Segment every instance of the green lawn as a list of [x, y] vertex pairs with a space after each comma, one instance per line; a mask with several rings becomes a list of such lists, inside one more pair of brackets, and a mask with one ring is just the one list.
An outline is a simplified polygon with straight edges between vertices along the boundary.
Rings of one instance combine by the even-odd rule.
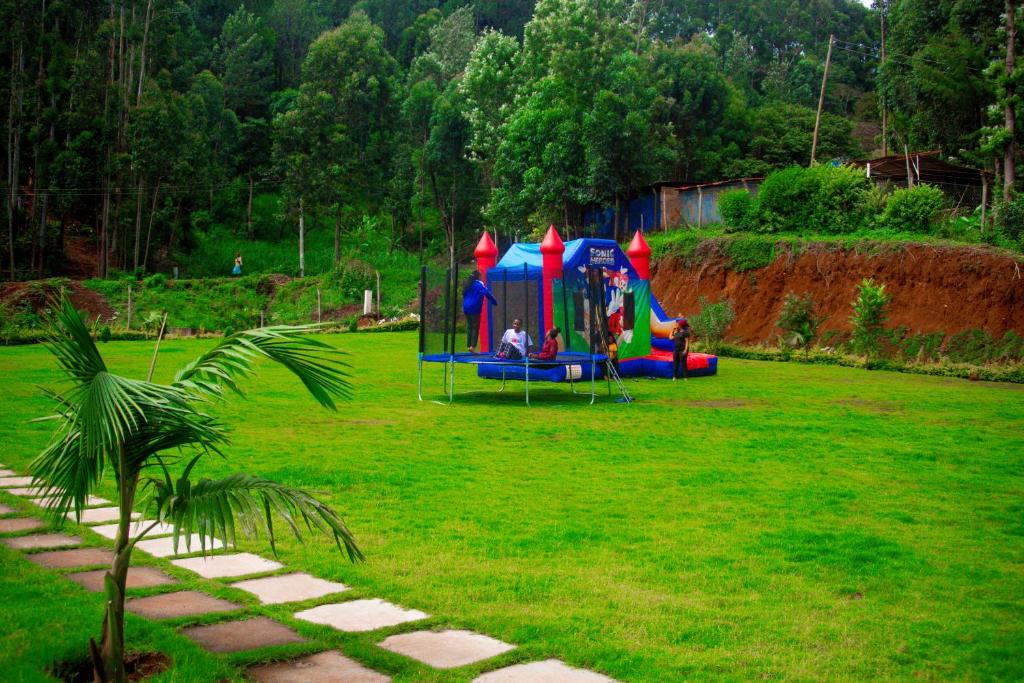
[[[531, 390], [532, 408], [522, 406], [521, 384], [502, 395], [460, 366], [454, 406], [416, 401], [415, 333], [330, 337], [351, 354], [356, 396], [335, 415], [319, 409], [282, 370], [266, 366], [246, 385], [250, 401], [232, 400], [217, 410], [237, 431], [226, 461], [210, 456], [203, 471], [212, 475], [242, 470], [320, 491], [343, 512], [368, 558], [352, 566], [324, 538], [282, 542], [279, 558], [290, 567], [354, 586], [348, 597], [379, 597], [433, 614], [427, 625], [473, 629], [520, 646], [514, 651], [478, 666], [441, 673], [375, 647], [382, 633], [346, 635], [290, 619], [294, 606], [260, 607], [240, 592], [174, 570], [187, 584], [231, 598], [295, 627], [315, 642], [285, 649], [289, 654], [335, 647], [400, 681], [466, 681], [495, 666], [553, 657], [627, 681], [788, 679], [986, 680], [1024, 678], [1024, 387], [839, 368], [722, 359], [719, 377], [684, 382], [629, 380], [636, 404], [588, 404], [560, 386]], [[85, 655], [85, 638], [99, 630], [100, 599], [0, 548], [0, 670], [30, 681], [54, 659]], [[47, 439], [49, 425], [25, 423], [49, 409], [35, 387], [55, 381], [54, 360], [39, 346], [0, 349], [0, 371], [7, 381], [0, 420], [0, 462], [22, 470]], [[224, 657], [205, 654], [170, 628], [130, 619], [128, 640], [172, 654], [177, 671], [158, 680], [207, 681], [235, 675], [233, 665], [272, 657], [282, 650]], [[113, 343], [102, 347], [113, 369], [143, 377], [153, 348], [148, 343]], [[157, 374], [166, 377], [210, 342], [172, 341], [163, 345]], [[427, 391], [441, 396], [441, 368], [427, 367]], [[260, 541], [247, 541], [245, 548], [271, 555]], [[168, 569], [170, 563], [139, 556], [140, 561]], [[419, 629], [414, 623], [385, 633]]]

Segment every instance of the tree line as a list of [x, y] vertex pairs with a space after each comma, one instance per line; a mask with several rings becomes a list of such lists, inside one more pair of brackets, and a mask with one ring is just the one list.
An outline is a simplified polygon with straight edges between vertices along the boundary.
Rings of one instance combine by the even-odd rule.
[[[880, 113], [888, 112], [890, 144], [937, 145], [953, 155], [992, 154], [985, 104], [997, 101], [995, 78], [985, 71], [999, 54], [1000, 11], [981, 0], [936, 3], [908, 0], [870, 10], [851, 0], [512, 0], [358, 0], [3, 0], [0, 11], [8, 36], [1, 55], [8, 77], [2, 82], [7, 234], [2, 254], [10, 278], [41, 275], [59, 267], [68, 234], [92, 237], [100, 272], [151, 270], [212, 226], [225, 226], [242, 238], [275, 239], [316, 226], [334, 230], [336, 256], [342, 235], [369, 214], [390, 225], [398, 245], [421, 249], [445, 248], [453, 256], [485, 225], [506, 236], [550, 221], [576, 229], [587, 205], [613, 205], [656, 180], [699, 181], [758, 175], [793, 164], [807, 164], [828, 37], [836, 36], [817, 157], [853, 158], [877, 146]], [[254, 200], [265, 194], [281, 198], [279, 221], [254, 220]], [[881, 9], [889, 19], [888, 60], [880, 62]]]

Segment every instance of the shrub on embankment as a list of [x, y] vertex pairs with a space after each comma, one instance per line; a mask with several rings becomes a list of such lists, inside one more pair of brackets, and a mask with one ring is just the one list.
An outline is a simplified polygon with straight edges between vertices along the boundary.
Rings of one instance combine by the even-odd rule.
[[759, 234], [850, 235], [889, 237], [926, 235], [970, 243], [982, 242], [1017, 250], [1024, 248], [1024, 197], [988, 209], [986, 225], [982, 225], [980, 207], [955, 205], [938, 187], [922, 184], [907, 188], [873, 184], [860, 169], [843, 166], [820, 165], [808, 168], [795, 166], [768, 174], [755, 196], [744, 190], [725, 191], [718, 201], [725, 232], [747, 232]]

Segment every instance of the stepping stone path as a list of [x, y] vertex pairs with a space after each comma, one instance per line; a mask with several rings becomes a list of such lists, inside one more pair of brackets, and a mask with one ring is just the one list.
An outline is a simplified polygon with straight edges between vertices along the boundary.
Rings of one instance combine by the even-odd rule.
[[570, 667], [558, 660], [550, 659], [545, 661], [514, 665], [486, 673], [474, 679], [472, 683], [616, 683], [612, 678], [590, 671]]
[[251, 667], [248, 671], [249, 676], [261, 683], [389, 683], [391, 678], [366, 668], [335, 651], [328, 651], [294, 660]]
[[[119, 529], [119, 524], [113, 523], [89, 527], [91, 532], [92, 531], [111, 540], [115, 540]], [[173, 526], [168, 524], [159, 523], [151, 530], [147, 532], [146, 539], [172, 534], [173, 532]], [[153, 521], [140, 519], [133, 524], [129, 526], [129, 536], [133, 537], [141, 531], [148, 529]]]
[[[156, 557], [164, 557], [186, 555], [203, 551], [200, 534], [192, 534], [191, 537], [179, 537], [177, 549], [175, 550], [173, 536], [164, 537], [151, 539], [147, 538], [136, 543], [136, 549]], [[206, 537], [205, 542], [205, 548], [207, 552], [219, 548], [225, 548], [222, 540]]]
[[20, 487], [6, 488], [0, 488], [2, 492], [21, 497], [38, 497], [41, 493], [40, 489], [33, 487], [18, 486]]
[[349, 590], [348, 586], [318, 578], [305, 573], [294, 573], [284, 575], [248, 580], [232, 584], [232, 587], [246, 591], [256, 596], [262, 604], [277, 604], [302, 601]]
[[231, 602], [213, 597], [197, 591], [181, 591], [148, 597], [131, 599], [126, 602], [126, 609], [138, 615], [152, 619], [165, 619], [189, 616], [196, 616], [209, 613], [229, 611], [242, 607]]
[[281, 563], [265, 559], [259, 556], [249, 553], [233, 554], [191, 558], [171, 561], [174, 565], [194, 572], [205, 578], [216, 578], [240, 576], [265, 572], [274, 571], [283, 567]]
[[[86, 497], [85, 504], [86, 507], [105, 505], [109, 505], [110, 501], [106, 499], [91, 495]], [[35, 496], [31, 502], [37, 505], [45, 507], [49, 506], [53, 500], [57, 500], [58, 496]]]
[[[146, 588], [155, 586], [175, 584], [176, 580], [164, 573], [151, 567], [129, 567], [126, 579], [126, 588]], [[104, 569], [70, 574], [66, 577], [93, 592], [100, 592], [104, 590], [104, 577], [108, 570]]]
[[[67, 519], [82, 524], [94, 524], [115, 521], [120, 518], [120, 512], [118, 507], [102, 507], [98, 508], [90, 508], [82, 511], [82, 515], [80, 520], [76, 519], [76, 515], [74, 511], [67, 513]], [[131, 513], [131, 519], [137, 519], [141, 516], [136, 512]]]
[[328, 604], [297, 612], [294, 617], [313, 623], [327, 625], [345, 632], [365, 632], [427, 618], [429, 615], [417, 610], [407, 610], [391, 603], [378, 599], [361, 599], [342, 603]]
[[0, 477], [0, 488], [19, 487], [27, 487], [32, 486], [34, 481], [33, 477], [23, 476], [10, 476], [8, 477]]
[[47, 525], [41, 520], [33, 518], [5, 518], [0, 520], [0, 533], [12, 533], [37, 529]]
[[[511, 645], [485, 635], [463, 630], [405, 632], [385, 638], [378, 646], [438, 669], [451, 669], [482, 661], [516, 649]], [[365, 667], [333, 650], [295, 659], [250, 667], [246, 672], [259, 683], [389, 683], [392, 678]], [[211, 652], [229, 653], [308, 641], [293, 630], [264, 616], [247, 619], [186, 628], [181, 632]], [[295, 613], [295, 618], [349, 632], [365, 632], [429, 618], [428, 614], [374, 598], [321, 605]], [[300, 572], [239, 581], [230, 586], [254, 594], [262, 604], [278, 604], [316, 599], [349, 590], [348, 586]], [[125, 606], [131, 612], [150, 619], [168, 619], [245, 609], [242, 605], [189, 590], [127, 600]], [[473, 683], [616, 683], [612, 678], [552, 660], [513, 665], [477, 676]], [[173, 564], [208, 579], [237, 577], [281, 570], [284, 565], [247, 552], [171, 560]], [[155, 525], [132, 512], [131, 536], [147, 528], [147, 538], [137, 543], [136, 548], [159, 558], [201, 552], [200, 534], [192, 534], [187, 544], [179, 537], [178, 553], [173, 552], [173, 526], [162, 523]], [[28, 560], [47, 568], [67, 568], [111, 564], [114, 553], [103, 548], [78, 548], [30, 554]], [[72, 521], [92, 525], [89, 529], [113, 541], [118, 532], [119, 520], [119, 508], [111, 506], [86, 508], [78, 521], [73, 511], [66, 516]], [[25, 551], [81, 544], [80, 537], [52, 532], [2, 539], [7, 546]], [[40, 495], [32, 477], [20, 476], [11, 470], [0, 468], [0, 491], [31, 498], [34, 504], [45, 507], [53, 498]], [[146, 588], [177, 583], [174, 578], [153, 567], [129, 567], [125, 588]], [[66, 577], [93, 592], [102, 592], [106, 569], [70, 573]], [[0, 518], [0, 533], [15, 533], [45, 526], [43, 521], [33, 518]], [[89, 495], [85, 505], [104, 505], [110, 501]], [[218, 539], [207, 539], [207, 550], [224, 547]], [[0, 516], [18, 512], [12, 507], [0, 504]]]
[[79, 548], [79, 549], [45, 552], [29, 555], [27, 559], [46, 568], [67, 568], [92, 565], [111, 565], [113, 558], [113, 552], [105, 549], [97, 548]]
[[9, 548], [22, 550], [54, 548], [78, 545], [82, 542], [79, 537], [61, 533], [53, 533], [49, 534], [39, 534], [2, 539]]
[[199, 626], [183, 629], [184, 634], [209, 651], [220, 653], [229, 653], [265, 647], [308, 642], [292, 629], [265, 617], [259, 617], [240, 621], [225, 622], [206, 626]]
[[390, 636], [378, 645], [383, 648], [417, 660], [439, 669], [449, 669], [459, 667], [496, 656], [512, 650], [514, 646], [487, 636], [463, 630], [423, 631]]

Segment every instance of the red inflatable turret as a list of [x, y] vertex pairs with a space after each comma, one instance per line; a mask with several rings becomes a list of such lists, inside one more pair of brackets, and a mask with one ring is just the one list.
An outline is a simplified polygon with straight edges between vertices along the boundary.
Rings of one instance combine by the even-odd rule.
[[553, 280], [563, 276], [563, 256], [565, 249], [564, 245], [554, 225], [550, 225], [548, 230], [541, 244], [540, 249], [542, 256], [544, 311], [544, 329], [537, 335], [541, 338], [554, 326], [553, 313]]
[[[497, 263], [498, 249], [489, 234], [485, 230], [474, 250], [478, 270], [481, 275], [481, 281], [487, 284], [487, 275], [488, 269], [495, 267]], [[480, 321], [480, 333], [478, 349], [482, 352], [489, 351], [489, 342], [490, 338], [488, 324], [488, 316], [485, 312]]]
[[651, 250], [639, 229], [635, 234], [626, 252], [629, 259], [641, 280], [650, 280], [650, 262]]

